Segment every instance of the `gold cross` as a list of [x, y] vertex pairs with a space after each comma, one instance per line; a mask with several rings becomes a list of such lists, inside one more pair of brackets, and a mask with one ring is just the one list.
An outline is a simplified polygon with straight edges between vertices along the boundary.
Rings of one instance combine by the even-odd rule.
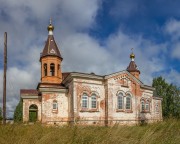
[[132, 54], [134, 49], [135, 48], [131, 48]]
[[50, 18], [50, 24], [52, 24], [52, 18]]

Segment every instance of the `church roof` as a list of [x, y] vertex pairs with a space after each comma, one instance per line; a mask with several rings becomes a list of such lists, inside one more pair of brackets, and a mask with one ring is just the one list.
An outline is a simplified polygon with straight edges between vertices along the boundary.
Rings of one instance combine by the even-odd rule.
[[21, 89], [20, 91], [20, 95], [35, 95], [35, 96], [39, 94], [39, 92], [37, 90], [33, 89]]
[[50, 22], [50, 23], [48, 27], [47, 28], [48, 32], [49, 32], [47, 40], [44, 48], [42, 53], [41, 54], [40, 58], [47, 56], [56, 56], [62, 59], [63, 59], [61, 55], [57, 45], [54, 38], [53, 33], [54, 27], [51, 23], [51, 19]]
[[128, 67], [127, 66], [127, 71], [130, 72], [139, 72], [140, 74], [140, 71], [139, 71], [137, 66], [135, 62], [136, 61], [131, 61]]
[[42, 53], [41, 54], [41, 58], [45, 56], [56, 56], [62, 59], [62, 57], [59, 50], [57, 45], [54, 39], [54, 36], [52, 35], [48, 35], [48, 37], [44, 48]]
[[130, 54], [131, 63], [130, 61], [129, 65], [126, 70], [129, 72], [139, 72], [140, 74], [140, 72], [134, 60], [135, 58], [135, 56], [133, 52]]

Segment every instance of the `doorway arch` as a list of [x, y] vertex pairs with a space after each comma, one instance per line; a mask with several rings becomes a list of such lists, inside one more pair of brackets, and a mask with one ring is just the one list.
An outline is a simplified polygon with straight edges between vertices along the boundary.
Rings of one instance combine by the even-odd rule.
[[29, 122], [36, 122], [38, 117], [38, 109], [37, 105], [33, 104], [31, 106], [30, 104], [29, 111]]

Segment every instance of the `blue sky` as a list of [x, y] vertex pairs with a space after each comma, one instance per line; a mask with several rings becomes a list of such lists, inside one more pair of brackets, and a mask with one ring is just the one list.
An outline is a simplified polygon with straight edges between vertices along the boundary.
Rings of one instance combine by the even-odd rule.
[[[8, 61], [7, 98], [8, 116], [12, 116], [13, 111], [19, 100], [19, 90], [23, 88], [36, 88], [37, 84], [40, 80], [40, 68], [39, 57], [41, 53], [48, 35], [47, 28], [51, 16], [55, 27], [54, 34], [55, 38], [63, 57], [62, 72], [73, 71], [101, 74], [105, 75], [126, 69], [130, 61], [129, 56], [131, 52], [131, 48], [134, 48], [134, 52], [136, 56], [135, 60], [141, 72], [141, 80], [146, 84], [151, 85], [153, 78], [161, 75], [169, 82], [180, 86], [180, 41], [180, 11], [179, 9], [180, 1], [176, 0], [102, 0], [33, 0], [29, 1], [19, 0], [0, 0], [0, 58], [0, 91], [2, 95], [3, 69], [3, 42], [4, 32], [8, 31]], [[2, 107], [2, 97], [0, 97], [0, 104]]]

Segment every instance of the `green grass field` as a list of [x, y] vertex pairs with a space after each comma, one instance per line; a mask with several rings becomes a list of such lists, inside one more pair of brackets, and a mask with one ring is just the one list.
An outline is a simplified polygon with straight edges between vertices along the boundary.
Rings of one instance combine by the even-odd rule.
[[90, 143], [94, 144], [98, 143], [107, 144], [146, 144], [146, 143], [151, 144], [158, 144], [162, 143], [167, 144], [180, 144], [180, 121], [170, 119], [172, 120], [167, 120], [162, 122], [141, 126], [118, 126], [116, 125], [112, 127], [108, 127], [82, 126], [75, 126], [71, 127], [69, 126], [55, 127], [51, 127], [43, 126], [39, 124], [29, 125], [17, 124], [9, 125], [7, 124], [6, 126], [0, 125], [0, 144], [61, 144], [68, 143], [79, 144]]

